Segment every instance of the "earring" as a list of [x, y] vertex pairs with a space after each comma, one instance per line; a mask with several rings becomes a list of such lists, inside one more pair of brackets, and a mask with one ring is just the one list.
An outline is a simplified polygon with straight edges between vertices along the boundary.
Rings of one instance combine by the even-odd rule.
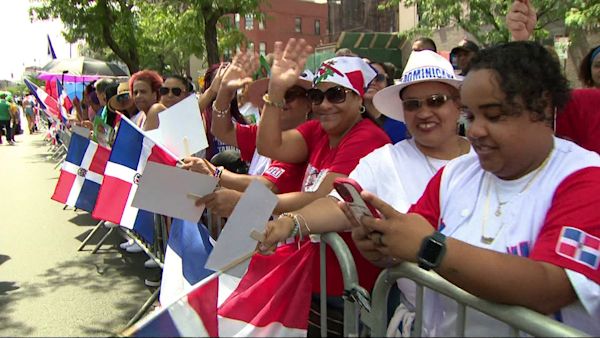
[[359, 111], [361, 115], [366, 112], [366, 107], [363, 105], [362, 104], [359, 110]]

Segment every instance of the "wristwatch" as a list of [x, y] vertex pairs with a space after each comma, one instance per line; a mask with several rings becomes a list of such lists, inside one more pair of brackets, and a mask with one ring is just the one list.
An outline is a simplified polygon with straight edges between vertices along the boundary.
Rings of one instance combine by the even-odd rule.
[[445, 242], [446, 236], [439, 232], [440, 231], [435, 231], [432, 235], [425, 237], [422, 242], [417, 257], [419, 267], [425, 270], [430, 270], [439, 266], [443, 258], [446, 251], [446, 247]]

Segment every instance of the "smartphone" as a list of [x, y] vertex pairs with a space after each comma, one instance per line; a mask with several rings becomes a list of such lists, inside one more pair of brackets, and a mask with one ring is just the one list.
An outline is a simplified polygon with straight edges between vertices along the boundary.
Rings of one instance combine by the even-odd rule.
[[333, 185], [342, 198], [349, 206], [356, 219], [359, 220], [364, 215], [365, 215], [377, 218], [381, 218], [380, 214], [375, 207], [365, 201], [360, 195], [362, 188], [356, 181], [350, 178], [336, 178]]

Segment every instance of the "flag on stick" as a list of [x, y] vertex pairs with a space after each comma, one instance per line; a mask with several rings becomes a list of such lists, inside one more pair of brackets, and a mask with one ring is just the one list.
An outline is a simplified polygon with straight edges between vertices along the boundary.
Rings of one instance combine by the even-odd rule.
[[137, 189], [138, 184], [147, 162], [152, 161], [173, 166], [177, 163], [177, 157], [157, 144], [127, 118], [122, 118], [119, 126], [116, 138], [104, 174], [104, 178], [92, 217], [112, 222], [133, 230], [138, 233], [149, 243], [153, 243], [154, 221], [153, 214], [147, 211], [141, 210], [132, 206], [132, 201]]
[[74, 133], [72, 134], [66, 158], [61, 167], [61, 171], [52, 199], [69, 206], [91, 212], [94, 208], [103, 179], [103, 175], [110, 153], [109, 149], [105, 148], [90, 140]]
[[36, 98], [38, 102], [42, 107], [42, 109], [47, 109], [54, 118], [59, 118], [60, 112], [59, 106], [57, 101], [42, 89], [27, 79], [23, 79], [25, 83], [29, 89]]

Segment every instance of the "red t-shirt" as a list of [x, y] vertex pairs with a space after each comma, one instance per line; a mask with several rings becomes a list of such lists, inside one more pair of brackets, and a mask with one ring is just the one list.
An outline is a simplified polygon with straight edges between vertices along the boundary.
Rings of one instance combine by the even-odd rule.
[[[390, 142], [389, 136], [369, 119], [364, 119], [359, 122], [345, 135], [337, 146], [333, 148], [329, 148], [329, 138], [317, 120], [308, 121], [296, 128], [304, 137], [309, 153], [309, 164], [305, 175], [303, 189], [305, 191], [315, 191], [328, 172], [332, 172], [347, 175], [355, 168], [361, 158], [378, 148]], [[359, 280], [359, 284], [370, 292], [381, 270], [365, 259], [360, 253], [352, 240], [350, 232], [339, 233], [350, 249], [356, 264]], [[333, 251], [328, 247], [326, 251], [327, 279], [327, 294], [331, 296], [341, 296], [344, 290], [341, 269]], [[320, 292], [320, 265], [316, 264], [314, 273], [313, 292]]]
[[590, 89], [579, 89], [573, 90], [570, 101], [568, 102], [563, 111], [557, 114], [556, 123], [556, 135], [562, 138], [571, 140], [586, 149], [600, 153], [600, 133], [597, 132], [600, 130], [600, 89], [588, 88]]
[[[279, 193], [286, 193], [300, 191], [302, 184], [303, 176], [306, 167], [306, 163], [298, 163], [296, 164], [277, 161], [272, 161], [270, 165], [265, 171], [262, 176], [277, 186]], [[236, 137], [242, 160], [246, 162], [250, 162], [254, 155], [256, 148], [256, 143], [258, 128], [256, 124], [246, 125], [236, 124]]]

